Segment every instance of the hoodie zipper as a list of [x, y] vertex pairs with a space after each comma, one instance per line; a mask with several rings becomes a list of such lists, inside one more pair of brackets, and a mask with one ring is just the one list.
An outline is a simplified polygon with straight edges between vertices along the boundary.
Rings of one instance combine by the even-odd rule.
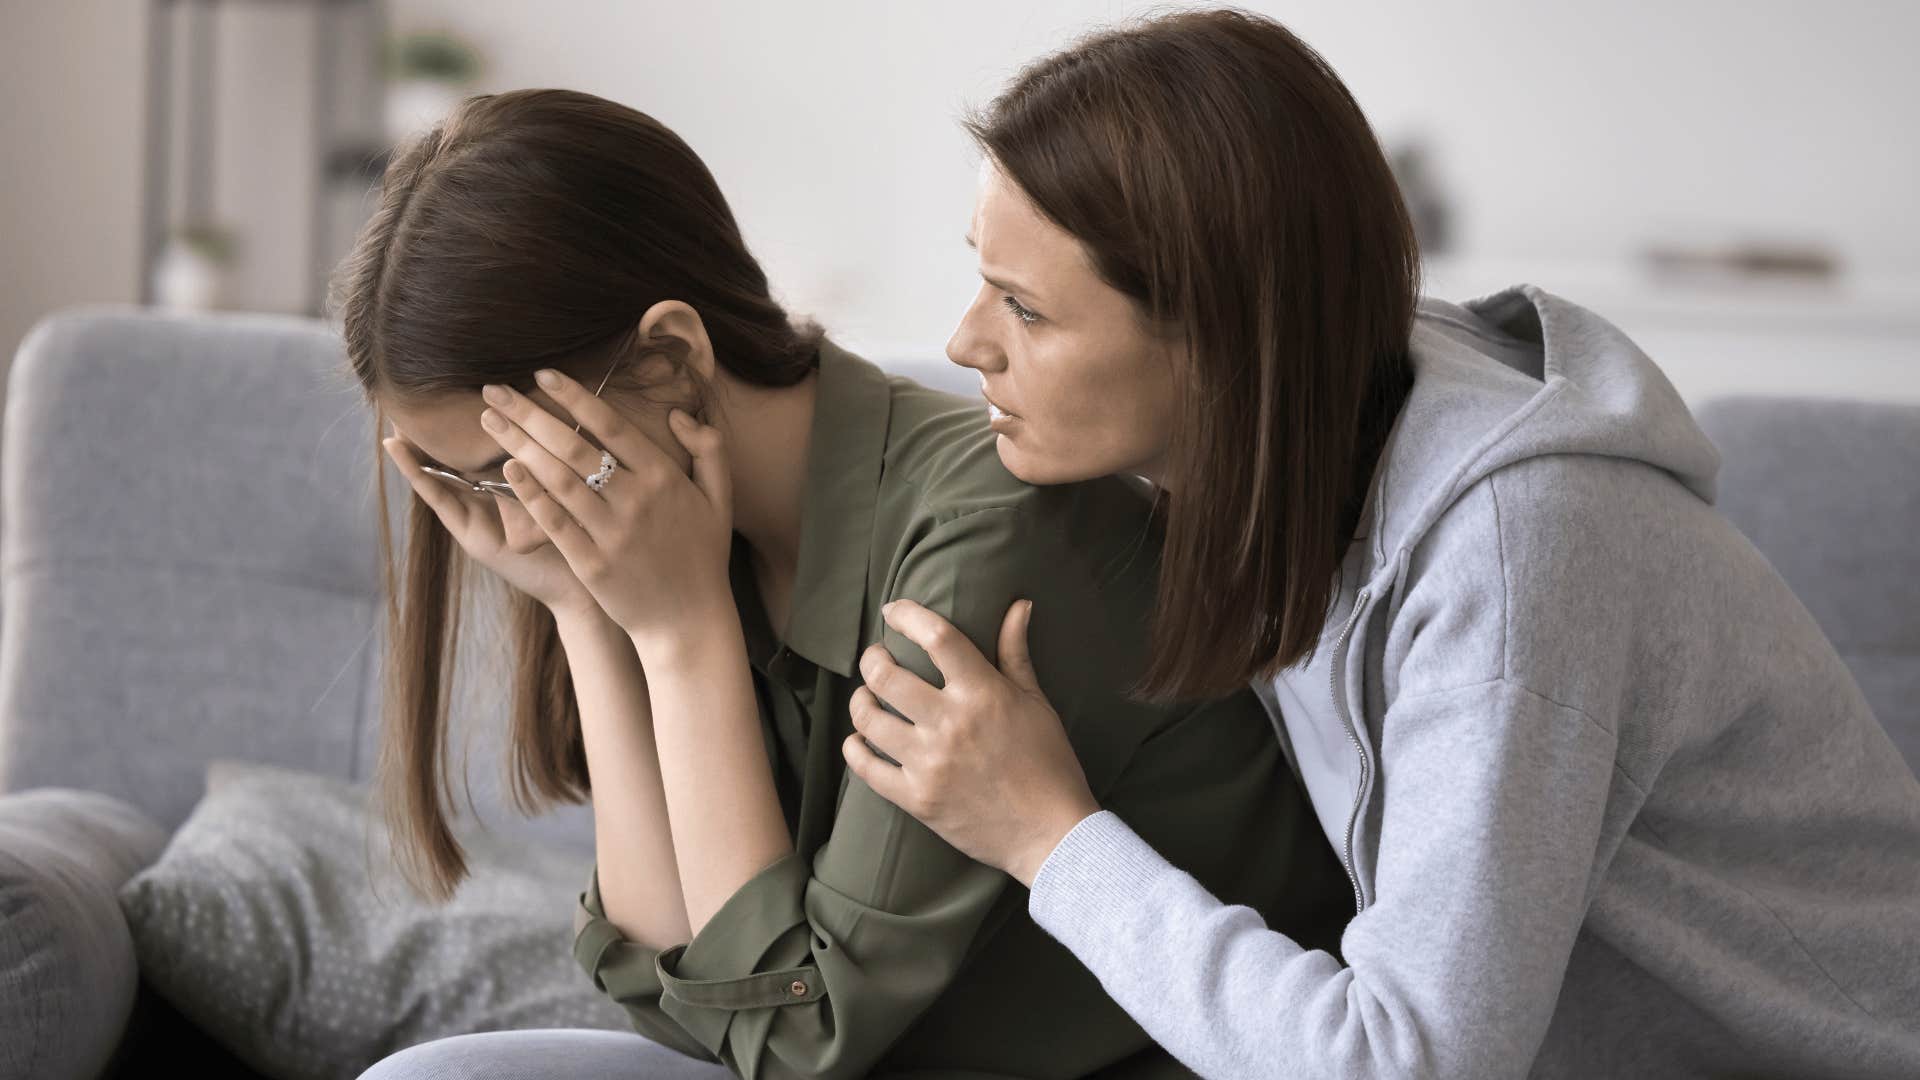
[[1343, 864], [1354, 893], [1356, 915], [1361, 911], [1363, 900], [1353, 857], [1353, 843], [1355, 830], [1370, 770], [1368, 759], [1361, 741], [1346, 709], [1343, 705], [1338, 685], [1344, 659], [1344, 650], [1348, 639], [1369, 596], [1368, 590], [1362, 589], [1357, 595], [1348, 620], [1335, 644], [1329, 668], [1329, 686], [1330, 698], [1345, 727], [1361, 764], [1360, 783], [1345, 832]]

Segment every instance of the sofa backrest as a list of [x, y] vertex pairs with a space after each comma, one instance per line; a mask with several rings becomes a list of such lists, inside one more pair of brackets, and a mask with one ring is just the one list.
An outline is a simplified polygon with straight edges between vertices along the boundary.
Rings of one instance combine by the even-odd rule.
[[[339, 336], [320, 319], [249, 313], [179, 313], [121, 305], [86, 305], [48, 315], [23, 340], [11, 372], [4, 427], [4, 513], [0, 552], [0, 792], [54, 784], [102, 791], [131, 801], [171, 830], [203, 793], [205, 764], [215, 756], [238, 757], [359, 780], [371, 777], [377, 748], [380, 663], [385, 640], [376, 537], [374, 467], [386, 468], [397, 550], [403, 551], [407, 485], [378, 452], [369, 411], [346, 369]], [[456, 747], [467, 743], [472, 797], [486, 826], [590, 852], [591, 808], [573, 805], [529, 822], [501, 810], [503, 695], [472, 675], [494, 644], [486, 612], [475, 603], [456, 663], [462, 693], [451, 712]]]
[[1920, 407], [1842, 400], [1732, 396], [1704, 402], [1693, 412], [1723, 455], [1717, 505], [1769, 559], [1818, 621], [1854, 675], [1877, 716], [1916, 772], [1920, 772]]

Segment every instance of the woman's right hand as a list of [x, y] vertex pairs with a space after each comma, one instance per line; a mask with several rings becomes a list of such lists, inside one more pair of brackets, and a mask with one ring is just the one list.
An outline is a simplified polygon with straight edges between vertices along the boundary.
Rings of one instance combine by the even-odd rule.
[[412, 445], [405, 438], [390, 436], [382, 440], [383, 447], [414, 489], [468, 556], [547, 607], [557, 618], [575, 615], [605, 617], [598, 604], [555, 545], [547, 543], [527, 553], [518, 553], [507, 546], [498, 508], [491, 503], [501, 496], [466, 494], [422, 471]]

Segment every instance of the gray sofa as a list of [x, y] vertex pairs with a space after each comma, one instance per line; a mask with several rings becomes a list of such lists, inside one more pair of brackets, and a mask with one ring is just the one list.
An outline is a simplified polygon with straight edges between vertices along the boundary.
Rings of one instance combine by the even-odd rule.
[[[381, 652], [370, 418], [344, 374], [338, 340], [325, 323], [288, 316], [179, 314], [95, 304], [49, 315], [24, 340], [11, 372], [4, 427], [4, 533], [0, 535], [0, 838], [17, 861], [57, 858], [87, 868], [95, 885], [46, 875], [75, 894], [69, 905], [0, 888], [0, 1077], [119, 1075], [161, 1059], [214, 1075], [252, 1075], [143, 982], [96, 883], [124, 881], [152, 858], [201, 797], [208, 760], [232, 756], [358, 780], [372, 774]], [[1699, 417], [1727, 454], [1721, 505], [1777, 564], [1832, 636], [1910, 762], [1920, 762], [1920, 407], [1733, 398], [1701, 407]], [[473, 768], [473, 796], [490, 827], [544, 845], [591, 853], [591, 814], [584, 806], [525, 821], [510, 811], [491, 768]], [[965, 393], [977, 390], [975, 375], [941, 362], [889, 366]], [[85, 933], [61, 924], [61, 912], [92, 904], [96, 920]], [[492, 732], [488, 701], [476, 701], [454, 718]], [[390, 473], [396, 528], [406, 487]], [[496, 752], [483, 733], [472, 760]]]

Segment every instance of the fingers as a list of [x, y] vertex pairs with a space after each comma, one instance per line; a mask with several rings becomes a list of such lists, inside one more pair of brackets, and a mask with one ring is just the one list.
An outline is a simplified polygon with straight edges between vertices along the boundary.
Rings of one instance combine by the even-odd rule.
[[843, 756], [851, 772], [884, 798], [911, 813], [911, 788], [904, 770], [886, 761], [871, 748], [862, 734], [857, 731], [848, 735], [842, 745]]
[[460, 537], [472, 526], [475, 507], [451, 487], [422, 472], [418, 458], [407, 440], [390, 436], [382, 439], [382, 447], [416, 493], [433, 511], [450, 533]]
[[1033, 604], [1029, 599], [1011, 604], [1003, 620], [998, 641], [998, 652], [1001, 673], [1010, 681], [1023, 690], [1040, 691], [1037, 675], [1031, 662], [1028, 645], [1028, 635]]
[[[492, 384], [483, 388], [483, 395], [493, 412], [504, 415], [533, 444], [542, 448], [578, 476], [587, 476], [599, 468], [600, 450], [591, 444], [568, 423], [564, 422], [537, 402], [504, 385]], [[555, 482], [542, 481], [558, 495], [557, 478]], [[499, 398], [486, 396], [490, 391], [499, 394]], [[597, 495], [583, 485], [581, 490]], [[536, 476], [543, 475], [536, 467]]]
[[[496, 442], [530, 470], [534, 479], [590, 533], [603, 534], [611, 519], [605, 499], [585, 484], [583, 477], [597, 470], [600, 452], [539, 405], [506, 387], [497, 387], [508, 396], [508, 403], [484, 408], [480, 418], [483, 429]], [[544, 439], [535, 437], [534, 431], [544, 432]]]
[[902, 754], [910, 754], [914, 741], [922, 735], [914, 724], [887, 711], [870, 687], [862, 686], [856, 690], [850, 701], [850, 717], [855, 728], [882, 757], [897, 764], [903, 760]]
[[[885, 605], [881, 611], [888, 625], [924, 650], [949, 684], [960, 678], [975, 677], [993, 673], [994, 669], [969, 639], [945, 619], [912, 600], [900, 599]], [[901, 702], [889, 697], [889, 701], [898, 707]]]
[[502, 470], [522, 505], [566, 560], [577, 576], [586, 577], [585, 568], [595, 565], [600, 549], [589, 533], [540, 484], [523, 463], [511, 459]]
[[718, 427], [702, 424], [682, 410], [676, 408], [669, 412], [669, 425], [678, 440], [692, 457], [693, 480], [724, 520], [731, 520], [731, 506], [730, 473], [726, 466], [724, 438]]
[[[603, 398], [597, 396], [589, 388], [556, 369], [542, 369], [536, 373], [536, 381], [579, 425], [618, 458], [623, 468], [638, 471], [644, 468], [663, 467], [678, 471], [677, 467], [657, 445]], [[562, 447], [571, 447], [575, 442], [586, 449], [576, 454], [565, 455], [568, 462], [580, 465], [579, 475], [587, 475], [599, 469], [599, 451], [586, 442], [582, 435], [524, 396], [517, 395], [516, 403], [546, 415], [554, 424], [532, 432], [551, 448], [555, 443], [545, 441], [548, 434]]]
[[883, 645], [876, 643], [864, 650], [859, 662], [859, 669], [867, 689], [910, 721], [916, 723], [934, 723], [942, 701], [941, 691], [925, 682], [918, 674], [899, 665]]

